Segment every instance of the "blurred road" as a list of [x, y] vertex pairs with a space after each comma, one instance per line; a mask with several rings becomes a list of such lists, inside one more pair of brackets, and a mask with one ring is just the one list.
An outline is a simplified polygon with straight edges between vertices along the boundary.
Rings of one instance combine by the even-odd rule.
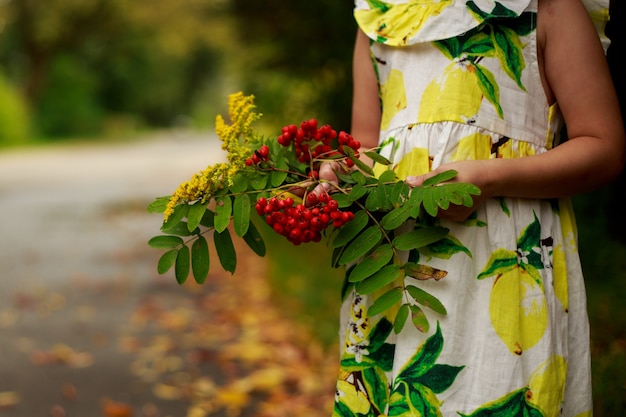
[[179, 132], [166, 132], [142, 140], [108, 145], [63, 145], [23, 150], [7, 150], [0, 153], [0, 417], [125, 416], [122, 404], [132, 404], [135, 417], [184, 416], [185, 405], [175, 398], [165, 399], [166, 393], [156, 396], [148, 383], [130, 374], [134, 359], [119, 344], [130, 331], [129, 317], [139, 301], [148, 295], [179, 294], [181, 290], [171, 277], [159, 277], [156, 273], [157, 251], [146, 246], [147, 239], [159, 232], [160, 215], [146, 213], [146, 206], [155, 197], [170, 194], [178, 184], [207, 165], [223, 159], [219, 141], [214, 136]]

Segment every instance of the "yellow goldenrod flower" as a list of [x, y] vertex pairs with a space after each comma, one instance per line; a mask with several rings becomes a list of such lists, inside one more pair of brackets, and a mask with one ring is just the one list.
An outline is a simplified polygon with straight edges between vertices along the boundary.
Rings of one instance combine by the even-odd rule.
[[209, 166], [202, 171], [197, 173], [189, 180], [180, 184], [171, 197], [164, 213], [164, 221], [169, 218], [177, 205], [197, 201], [205, 202], [220, 189], [232, 185], [233, 179], [239, 171], [246, 167], [246, 161], [252, 152], [250, 144], [258, 140], [258, 136], [252, 127], [253, 122], [261, 118], [261, 114], [255, 113], [254, 96], [245, 96], [241, 91], [230, 95], [228, 101], [229, 116], [231, 124], [227, 124], [220, 114], [216, 119], [216, 133], [222, 143], [222, 149], [226, 151], [227, 162]]

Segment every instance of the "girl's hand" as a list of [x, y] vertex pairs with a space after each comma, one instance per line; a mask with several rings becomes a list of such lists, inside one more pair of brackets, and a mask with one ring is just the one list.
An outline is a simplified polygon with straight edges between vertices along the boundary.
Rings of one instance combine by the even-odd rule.
[[405, 179], [406, 183], [412, 187], [421, 186], [425, 180], [434, 176], [439, 173], [450, 170], [457, 170], [457, 176], [448, 182], [458, 182], [469, 183], [476, 186], [481, 190], [481, 194], [476, 196], [472, 196], [474, 202], [472, 207], [468, 207], [461, 205], [451, 204], [449, 208], [445, 210], [440, 209], [436, 217], [457, 222], [461, 222], [465, 220], [481, 205], [490, 197], [489, 192], [491, 182], [489, 175], [488, 165], [487, 161], [476, 160], [472, 161], [457, 161], [445, 164], [426, 174], [419, 176], [410, 176]]
[[337, 172], [342, 169], [338, 163], [334, 162], [323, 162], [320, 167], [319, 172], [319, 177], [320, 183], [311, 191], [317, 195], [326, 194], [330, 194], [338, 185], [338, 179]]

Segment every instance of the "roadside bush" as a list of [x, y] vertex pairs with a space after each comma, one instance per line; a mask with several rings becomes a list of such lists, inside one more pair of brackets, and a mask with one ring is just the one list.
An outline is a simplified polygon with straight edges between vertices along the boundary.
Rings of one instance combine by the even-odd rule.
[[30, 137], [30, 120], [27, 106], [19, 92], [12, 86], [8, 82], [2, 74], [0, 74], [0, 146], [23, 144], [28, 141]]
[[40, 100], [36, 106], [36, 119], [39, 133], [47, 137], [61, 137], [100, 134], [105, 114], [97, 101], [97, 77], [76, 59], [69, 56], [59, 56], [54, 60], [50, 75]]

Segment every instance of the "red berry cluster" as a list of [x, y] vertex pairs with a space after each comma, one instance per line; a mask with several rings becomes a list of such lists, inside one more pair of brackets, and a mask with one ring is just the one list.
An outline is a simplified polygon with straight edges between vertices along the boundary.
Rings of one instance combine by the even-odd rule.
[[[294, 124], [283, 127], [280, 134], [277, 139], [278, 143], [286, 147], [293, 143], [296, 156], [299, 161], [305, 163], [310, 162], [311, 158], [316, 158], [324, 155], [331, 156], [338, 154], [346, 155], [343, 148], [345, 146], [352, 148], [358, 157], [358, 150], [360, 147], [360, 143], [347, 133], [342, 131], [338, 134], [331, 126], [326, 124], [318, 128], [318, 123], [316, 119], [311, 119], [302, 122], [299, 128]], [[338, 149], [333, 149], [330, 142], [337, 137], [339, 141]], [[347, 159], [349, 166], [352, 166], [352, 161]]]
[[267, 224], [271, 226], [276, 233], [284, 236], [295, 245], [308, 242], [319, 242], [321, 238], [321, 232], [331, 224], [336, 228], [340, 227], [354, 218], [354, 213], [339, 210], [337, 201], [326, 194], [318, 195], [311, 193], [307, 196], [308, 207], [303, 204], [295, 204], [293, 198], [289, 197], [284, 198], [274, 197], [267, 199], [263, 197], [258, 199], [255, 207], [258, 214], [264, 217]]
[[246, 160], [246, 165], [248, 166], [257, 165], [264, 161], [268, 161], [269, 155], [269, 147], [266, 145], [262, 145], [259, 149], [254, 152], [251, 157]]

